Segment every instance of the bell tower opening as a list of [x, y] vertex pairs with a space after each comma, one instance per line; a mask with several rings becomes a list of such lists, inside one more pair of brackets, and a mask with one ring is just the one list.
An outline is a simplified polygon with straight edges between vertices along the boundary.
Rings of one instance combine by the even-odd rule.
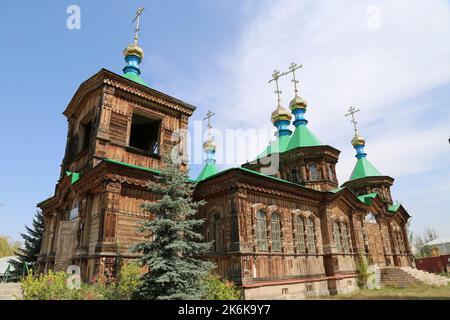
[[144, 151], [151, 153], [158, 154], [159, 152], [159, 136], [161, 121], [147, 117], [134, 113], [132, 117], [129, 146]]

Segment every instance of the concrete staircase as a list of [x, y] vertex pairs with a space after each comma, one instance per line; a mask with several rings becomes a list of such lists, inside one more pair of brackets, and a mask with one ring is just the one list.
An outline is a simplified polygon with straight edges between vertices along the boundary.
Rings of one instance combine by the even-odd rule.
[[381, 286], [385, 287], [389, 286], [394, 287], [404, 288], [413, 286], [424, 285], [444, 286], [450, 284], [450, 279], [445, 277], [430, 273], [420, 270], [409, 267], [391, 267], [387, 268], [381, 268]]
[[0, 283], [0, 300], [17, 300], [22, 298], [22, 291], [19, 283]]

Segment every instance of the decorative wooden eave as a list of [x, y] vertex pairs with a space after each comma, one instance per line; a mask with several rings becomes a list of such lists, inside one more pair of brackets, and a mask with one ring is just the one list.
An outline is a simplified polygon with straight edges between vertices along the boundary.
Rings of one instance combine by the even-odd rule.
[[187, 116], [191, 116], [196, 107], [158, 91], [135, 82], [105, 69], [101, 69], [100, 71], [81, 84], [63, 114], [69, 119], [80, 105], [81, 100], [88, 94], [93, 91], [104, 85], [108, 85], [119, 90], [127, 92], [147, 101], [166, 107], [174, 111], [179, 112]]
[[395, 213], [394, 211], [394, 213], [390, 216], [393, 218], [397, 216], [402, 219], [405, 223], [407, 223], [411, 216], [408, 213], [405, 208], [401, 205], [400, 206]]
[[82, 193], [96, 188], [105, 182], [117, 182], [135, 186], [138, 187], [148, 187], [149, 183], [156, 180], [156, 173], [150, 171], [138, 169], [112, 162], [102, 161], [102, 162], [82, 176], [73, 186], [75, 192]]
[[393, 185], [395, 179], [389, 176], [367, 176], [369, 177], [365, 177], [353, 180], [346, 181], [342, 186], [343, 187], [350, 187], [354, 189], [356, 188], [374, 185], [385, 184]]
[[356, 210], [362, 211], [366, 211], [370, 207], [364, 203], [361, 202], [356, 195], [347, 188], [344, 188], [339, 191], [335, 193], [329, 192], [328, 192], [324, 194], [324, 198], [327, 203], [332, 204], [332, 203], [340, 200], [344, 201], [347, 205]]
[[294, 200], [312, 204], [319, 205], [322, 198], [322, 192], [308, 188], [286, 181], [270, 177], [254, 172], [240, 168], [234, 168], [225, 171], [199, 183], [197, 187], [196, 195], [201, 198], [215, 195], [222, 194], [226, 191], [242, 189], [246, 190]]
[[337, 161], [341, 151], [331, 146], [327, 145], [318, 145], [320, 146], [299, 147], [285, 152], [280, 155], [280, 159], [284, 161], [285, 160], [294, 160], [300, 158], [328, 157], [333, 160]]
[[37, 204], [36, 207], [40, 208], [41, 210], [45, 212], [50, 210], [51, 208], [55, 207], [58, 203], [58, 198], [55, 196], [53, 196]]

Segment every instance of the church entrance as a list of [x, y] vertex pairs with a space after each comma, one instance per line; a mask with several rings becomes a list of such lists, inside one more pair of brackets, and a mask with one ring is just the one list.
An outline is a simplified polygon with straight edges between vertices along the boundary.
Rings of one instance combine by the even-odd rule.
[[72, 263], [73, 252], [76, 246], [76, 234], [78, 219], [67, 221], [61, 221], [59, 232], [59, 236], [57, 246], [56, 245], [57, 250], [55, 256], [55, 271], [65, 271], [68, 266]]
[[369, 254], [371, 258], [371, 263], [379, 265], [381, 267], [385, 267], [385, 258], [381, 233], [378, 223], [370, 223], [366, 222], [366, 226], [367, 234], [369, 245]]

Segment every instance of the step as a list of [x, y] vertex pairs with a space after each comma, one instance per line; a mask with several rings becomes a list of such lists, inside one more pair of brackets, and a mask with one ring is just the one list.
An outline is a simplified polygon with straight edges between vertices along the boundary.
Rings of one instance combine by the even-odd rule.
[[22, 291], [21, 287], [19, 283], [1, 283], [0, 286], [0, 300], [16, 300], [21, 298], [22, 296]]
[[446, 286], [449, 282], [448, 280], [441, 276], [408, 267], [401, 268], [391, 267], [381, 269], [381, 285], [385, 286], [404, 287], [412, 286], [421, 284], [425, 284], [439, 286]]

